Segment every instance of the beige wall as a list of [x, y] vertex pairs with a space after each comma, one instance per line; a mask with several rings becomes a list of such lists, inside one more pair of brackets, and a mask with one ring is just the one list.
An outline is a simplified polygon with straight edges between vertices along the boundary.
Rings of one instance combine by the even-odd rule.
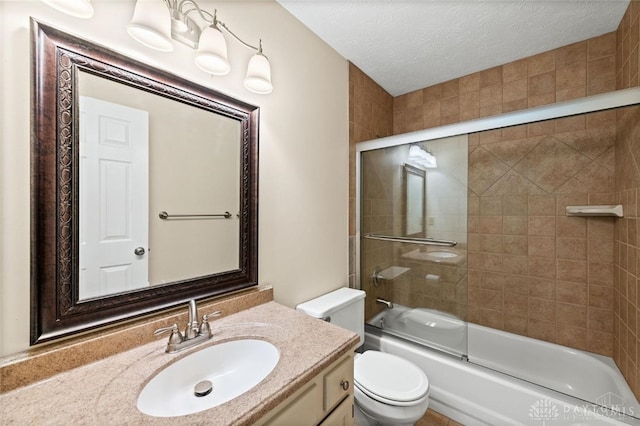
[[251, 52], [229, 41], [229, 52], [232, 68], [230, 75], [213, 78], [201, 72], [193, 63], [193, 51], [179, 44], [172, 53], [155, 52], [133, 41], [126, 33], [125, 28], [132, 14], [134, 1], [94, 1], [95, 15], [90, 21], [68, 17], [39, 2], [0, 2], [0, 34], [3, 59], [0, 72], [1, 107], [0, 146], [1, 169], [0, 312], [0, 354], [7, 355], [27, 348], [29, 339], [29, 225], [30, 61], [29, 16], [183, 77], [261, 107], [260, 139], [259, 278], [261, 283], [274, 285], [275, 300], [292, 307], [303, 301], [346, 284], [348, 275], [347, 233], [348, 226], [348, 63], [274, 2], [199, 2], [206, 9], [217, 9], [220, 17], [237, 33], [248, 40], [263, 39], [263, 45], [272, 65], [274, 92], [266, 96], [252, 94], [242, 87], [243, 72]]
[[[80, 96], [86, 96], [149, 112], [149, 116], [148, 231], [148, 279], [151, 286], [238, 268], [239, 232], [239, 220], [235, 214], [239, 211], [240, 125], [237, 121], [121, 84], [87, 73], [81, 73], [78, 84]], [[163, 220], [158, 217], [161, 210], [172, 214], [221, 214], [227, 211], [233, 213], [230, 219], [186, 220]]]

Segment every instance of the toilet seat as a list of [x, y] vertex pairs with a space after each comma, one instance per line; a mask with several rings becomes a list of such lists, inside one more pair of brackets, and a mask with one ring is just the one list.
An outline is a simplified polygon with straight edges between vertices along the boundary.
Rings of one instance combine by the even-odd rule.
[[420, 403], [427, 397], [429, 389], [429, 382], [427, 377], [421, 369], [412, 363], [398, 356], [378, 351], [367, 351], [356, 357], [354, 365], [354, 382], [356, 387], [366, 395], [373, 399], [386, 404], [396, 406], [412, 406]]

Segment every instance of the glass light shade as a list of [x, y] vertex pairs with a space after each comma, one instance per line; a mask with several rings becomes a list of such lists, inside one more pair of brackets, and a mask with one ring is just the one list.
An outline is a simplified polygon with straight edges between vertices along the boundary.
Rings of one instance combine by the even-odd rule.
[[171, 39], [171, 15], [169, 10], [162, 0], [137, 0], [133, 17], [130, 24], [127, 27], [127, 31], [135, 40], [148, 47], [162, 51], [173, 51], [173, 46]]
[[437, 161], [435, 156], [429, 152], [426, 151], [418, 146], [414, 145], [410, 147], [408, 162], [421, 167], [428, 168], [437, 168]]
[[89, 18], [93, 16], [94, 12], [93, 8], [91, 4], [90, 0], [41, 0], [46, 4], [66, 14], [79, 18]]
[[273, 88], [271, 81], [271, 71], [270, 64], [266, 56], [259, 52], [252, 56], [247, 67], [247, 72], [244, 81], [244, 87], [250, 91], [259, 94], [267, 94], [272, 92]]
[[209, 26], [201, 33], [198, 45], [198, 52], [195, 59], [196, 65], [204, 71], [213, 75], [226, 75], [230, 70], [230, 65], [228, 60], [226, 43], [224, 36], [220, 30], [213, 26]]

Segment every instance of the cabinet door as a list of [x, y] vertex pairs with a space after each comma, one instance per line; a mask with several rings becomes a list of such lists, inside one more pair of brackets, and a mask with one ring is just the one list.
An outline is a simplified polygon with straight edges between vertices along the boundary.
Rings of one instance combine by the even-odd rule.
[[294, 399], [277, 412], [277, 414], [267, 420], [263, 425], [284, 426], [291, 426], [314, 425], [321, 419], [323, 414], [321, 405], [322, 395], [321, 386], [317, 380], [304, 387], [299, 394], [294, 396]]
[[333, 368], [324, 375], [324, 408], [325, 412], [329, 411], [336, 405], [352, 392], [353, 382], [353, 356], [348, 356], [341, 361]]
[[353, 409], [354, 411], [353, 402], [354, 404], [353, 396], [350, 396], [342, 402], [321, 424], [321, 426], [353, 426], [354, 422]]

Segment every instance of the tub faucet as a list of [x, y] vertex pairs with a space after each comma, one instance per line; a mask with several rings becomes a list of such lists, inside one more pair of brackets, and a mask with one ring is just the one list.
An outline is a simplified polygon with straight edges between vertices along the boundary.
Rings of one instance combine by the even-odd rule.
[[160, 335], [166, 333], [170, 333], [166, 349], [166, 353], [174, 353], [206, 341], [210, 339], [213, 335], [209, 322], [209, 318], [221, 315], [221, 311], [217, 311], [203, 316], [202, 320], [199, 324], [196, 303], [193, 299], [188, 302], [188, 320], [184, 334], [180, 333], [177, 323], [167, 327], [161, 328], [155, 331], [153, 335]]
[[381, 298], [377, 298], [376, 301], [376, 303], [384, 304], [389, 309], [393, 309], [393, 307], [394, 307], [392, 302], [386, 300]]

